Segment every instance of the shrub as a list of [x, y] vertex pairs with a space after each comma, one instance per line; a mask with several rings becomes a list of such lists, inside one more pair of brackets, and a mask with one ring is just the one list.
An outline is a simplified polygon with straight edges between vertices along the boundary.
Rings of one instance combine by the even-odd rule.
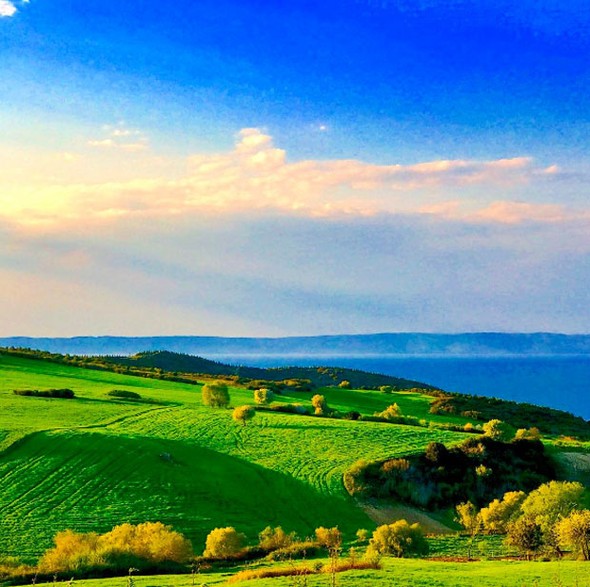
[[493, 419], [483, 424], [482, 428], [484, 433], [490, 439], [507, 442], [514, 437], [514, 430], [510, 425], [498, 419]]
[[266, 551], [271, 551], [289, 547], [294, 542], [296, 537], [294, 532], [287, 534], [280, 526], [273, 528], [267, 526], [263, 531], [259, 533], [259, 547]]
[[386, 420], [391, 421], [396, 420], [402, 417], [402, 413], [397, 403], [394, 403], [389, 406], [383, 411], [379, 413], [375, 414], [377, 416]]
[[388, 525], [379, 526], [374, 532], [369, 544], [368, 552], [376, 553], [380, 555], [388, 554], [400, 557], [415, 555], [420, 556], [428, 553], [428, 543], [425, 538], [420, 525], [416, 523], [411, 525], [405, 520], [402, 519]]
[[315, 531], [315, 535], [316, 543], [321, 547], [329, 549], [339, 547], [342, 541], [342, 535], [338, 527], [327, 528], [323, 527], [318, 527]]
[[246, 426], [248, 420], [250, 420], [255, 416], [255, 412], [254, 407], [247, 405], [237, 407], [233, 410], [232, 417], [235, 421], [240, 423], [244, 426]]
[[344, 389], [349, 389], [351, 388], [351, 384], [350, 381], [346, 380], [344, 380], [339, 383], [338, 387]]
[[238, 558], [243, 552], [246, 538], [244, 534], [238, 532], [232, 527], [225, 527], [223, 528], [216, 528], [210, 532], [206, 539], [206, 547], [203, 556], [207, 558], [221, 559]]
[[318, 546], [315, 542], [307, 541], [301, 541], [303, 542], [295, 541], [291, 545], [272, 551], [267, 557], [268, 560], [273, 561], [312, 557], [316, 556], [321, 552]]
[[227, 385], [221, 381], [216, 381], [205, 385], [202, 387], [202, 400], [204, 405], [215, 407], [225, 407], [229, 405], [230, 399], [229, 391]]
[[541, 440], [541, 435], [539, 429], [534, 427], [528, 429], [522, 428], [518, 429], [515, 434], [515, 440], [519, 440], [523, 439], [530, 440]]
[[117, 398], [126, 399], [136, 400], [141, 399], [140, 394], [132, 391], [115, 389], [107, 393], [108, 396]]
[[273, 401], [274, 395], [273, 391], [267, 388], [262, 388], [254, 390], [254, 399], [257, 404], [261, 405], [265, 405], [269, 404]]
[[100, 535], [93, 533], [77, 533], [71, 530], [60, 532], [54, 538], [55, 546], [47, 551], [39, 561], [39, 568], [44, 572], [61, 572], [82, 571], [97, 567], [121, 569], [130, 566], [130, 560], [136, 566], [165, 562], [186, 563], [193, 554], [190, 541], [170, 527], [158, 522], [148, 522], [138, 525], [124, 524], [114, 527], [110, 532]]
[[38, 397], [54, 398], [71, 399], [75, 397], [74, 391], [70, 389], [65, 388], [63, 389], [35, 390], [24, 389], [22, 390], [13, 390], [13, 394], [21, 396]]
[[314, 408], [315, 415], [323, 416], [328, 414], [328, 406], [324, 396], [317, 394], [313, 396], [311, 401]]

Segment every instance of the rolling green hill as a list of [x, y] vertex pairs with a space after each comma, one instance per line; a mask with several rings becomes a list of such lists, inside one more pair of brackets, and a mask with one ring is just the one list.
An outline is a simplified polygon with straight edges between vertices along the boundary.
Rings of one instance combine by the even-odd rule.
[[[338, 525], [350, 536], [360, 527], [371, 527], [371, 521], [343, 490], [342, 474], [355, 460], [420, 452], [430, 440], [452, 443], [464, 438], [462, 433], [380, 423], [315, 418], [261, 411], [245, 429], [231, 420], [231, 411], [201, 406], [200, 385], [165, 382], [0, 354], [0, 496], [0, 516], [4, 523], [0, 539], [0, 553], [35, 558], [51, 545], [52, 536], [61, 529], [105, 531], [119, 522], [163, 521], [188, 534], [199, 552], [207, 533], [216, 526], [234, 525], [253, 539], [266, 524], [280, 524], [305, 536], [319, 525]], [[326, 394], [329, 402], [342, 409], [354, 409], [368, 415], [396, 401], [409, 411], [426, 414], [431, 397], [419, 395], [329, 389]], [[71, 400], [15, 396], [13, 389], [47, 389], [56, 387], [73, 389], [77, 397]], [[106, 395], [114, 388], [139, 392], [142, 401], [122, 401]], [[231, 388], [232, 405], [253, 403], [251, 390]], [[278, 399], [310, 405], [311, 393], [292, 393]]]
[[[203, 549], [205, 537], [212, 528], [230, 525], [245, 533], [252, 544], [263, 527], [280, 525], [305, 537], [317, 527], [338, 525], [350, 541], [358, 528], [373, 528], [390, 513], [376, 502], [361, 506], [345, 492], [341, 476], [358, 459], [375, 460], [421, 453], [430, 441], [457, 444], [470, 435], [435, 427], [442, 425], [463, 426], [469, 419], [458, 414], [428, 412], [435, 397], [418, 392], [345, 389], [332, 386], [306, 392], [288, 390], [274, 399], [283, 404], [298, 403], [310, 407], [312, 394], [322, 392], [330, 407], [343, 413], [353, 411], [369, 417], [396, 402], [403, 414], [431, 422], [433, 426], [407, 426], [374, 421], [314, 417], [260, 410], [246, 427], [233, 422], [230, 410], [202, 406], [201, 387], [205, 380], [197, 375], [187, 383], [140, 377], [0, 353], [0, 556], [13, 555], [33, 563], [51, 544], [54, 534], [66, 528], [104, 533], [122, 522], [162, 521], [189, 536], [198, 554]], [[454, 585], [475, 579], [481, 585], [500, 586], [507, 576], [523, 585], [586, 584], [576, 563], [544, 563], [484, 562], [465, 565], [450, 562], [385, 561], [385, 571], [357, 571], [340, 575], [341, 585]], [[564, 469], [570, 460], [581, 467], [586, 461], [587, 443], [551, 439], [552, 451], [561, 456]], [[433, 556], [465, 555], [465, 541], [452, 537], [431, 543]], [[14, 389], [44, 389], [72, 388], [75, 399], [18, 396]], [[193, 585], [191, 576], [137, 578], [138, 587], [163, 584], [178, 587]], [[253, 404], [253, 392], [235, 385], [230, 387], [231, 405]], [[196, 580], [213, 585], [226, 581], [228, 572], [210, 572]], [[292, 585], [289, 578], [255, 580], [252, 585]], [[109, 395], [114, 389], [138, 393], [138, 400], [123, 400]], [[308, 585], [327, 585], [328, 577], [310, 576]], [[111, 587], [113, 580], [83, 581], [98, 587]], [[493, 550], [501, 547], [501, 539], [485, 547]]]

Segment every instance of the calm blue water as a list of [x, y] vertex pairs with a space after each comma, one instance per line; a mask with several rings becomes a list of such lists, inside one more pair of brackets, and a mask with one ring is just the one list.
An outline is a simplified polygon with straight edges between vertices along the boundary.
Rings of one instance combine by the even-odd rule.
[[313, 357], [307, 356], [211, 355], [207, 358], [230, 363], [264, 367], [293, 365], [306, 366], [331, 366], [351, 368], [392, 375], [424, 382], [451, 391], [491, 396], [552, 407], [568, 411], [590, 420], [590, 356], [467, 357], [398, 356], [394, 355], [365, 357], [343, 356], [331, 356]]

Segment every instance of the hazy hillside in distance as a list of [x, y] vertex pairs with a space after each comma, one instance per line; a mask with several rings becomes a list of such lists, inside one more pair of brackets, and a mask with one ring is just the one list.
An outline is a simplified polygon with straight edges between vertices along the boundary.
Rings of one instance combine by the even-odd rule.
[[572, 335], [545, 333], [514, 334], [498, 333], [432, 334], [426, 333], [385, 333], [381, 334], [267, 338], [240, 338], [197, 336], [171, 336], [137, 337], [103, 336], [98, 337], [84, 336], [69, 338], [46, 338], [14, 337], [0, 338], [0, 346], [26, 347], [61, 353], [84, 354], [134, 354], [141, 351], [162, 350], [201, 355], [229, 354], [294, 355], [360, 355], [381, 354], [458, 355], [502, 355], [513, 354], [540, 355], [563, 354], [590, 354], [590, 334]]

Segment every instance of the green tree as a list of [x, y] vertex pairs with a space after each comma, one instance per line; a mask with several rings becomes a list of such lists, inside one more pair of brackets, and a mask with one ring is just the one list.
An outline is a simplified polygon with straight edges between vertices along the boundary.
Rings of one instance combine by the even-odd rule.
[[230, 401], [230, 397], [228, 387], [223, 381], [216, 381], [205, 385], [202, 387], [202, 400], [204, 405], [215, 407], [227, 407]]
[[248, 405], [246, 405], [237, 407], [233, 410], [232, 417], [235, 421], [240, 423], [244, 426], [246, 426], [247, 422], [253, 418], [256, 413], [253, 407]]
[[484, 531], [489, 534], [505, 534], [508, 530], [508, 525], [519, 517], [521, 510], [521, 505], [527, 495], [521, 491], [512, 491], [504, 494], [502, 500], [494, 499], [488, 506], [481, 509], [480, 516]]
[[274, 400], [274, 395], [273, 391], [267, 388], [261, 388], [254, 391], [254, 399], [257, 404], [262, 405], [270, 404]]
[[545, 543], [559, 554], [559, 542], [555, 529], [555, 525], [558, 520], [567, 516], [575, 509], [579, 508], [584, 494], [584, 487], [580, 482], [558, 481], [551, 481], [541, 485], [535, 490], [531, 491], [522, 504], [521, 509], [524, 516], [533, 520], [541, 529]]
[[531, 516], [522, 516], [514, 522], [508, 525], [508, 533], [506, 539], [506, 543], [510, 546], [514, 546], [526, 555], [527, 560], [530, 560], [533, 555], [540, 550], [544, 543], [543, 536], [543, 532], [541, 528]]
[[397, 403], [394, 403], [389, 406], [383, 411], [377, 414], [378, 416], [387, 420], [394, 420], [402, 416], [402, 412]]
[[468, 558], [471, 559], [471, 551], [476, 537], [479, 533], [482, 527], [481, 517], [478, 512], [473, 502], [467, 501], [456, 506], [457, 519], [469, 535], [470, 539], [468, 545]]
[[330, 412], [326, 400], [324, 396], [319, 394], [315, 394], [311, 400], [313, 408], [314, 406], [315, 415], [326, 415]]
[[284, 531], [281, 526], [273, 528], [271, 526], [267, 526], [263, 531], [259, 533], [259, 547], [264, 550], [268, 551], [272, 551], [288, 547], [296, 540], [296, 536], [294, 532], [289, 533], [289, 534]]
[[320, 546], [330, 549], [341, 546], [342, 540], [342, 535], [338, 527], [326, 528], [324, 526], [316, 528], [315, 533], [316, 543]]
[[206, 539], [206, 545], [203, 556], [207, 558], [225, 559], [238, 557], [243, 551], [246, 538], [244, 534], [237, 532], [234, 527], [226, 527], [222, 528], [216, 528], [210, 532]]
[[572, 548], [575, 554], [587, 561], [590, 560], [590, 511], [586, 509], [584, 510], [574, 510], [566, 517], [557, 522], [555, 530], [560, 544]]
[[428, 553], [428, 543], [421, 528], [417, 523], [410, 525], [407, 521], [402, 519], [388, 525], [384, 525], [380, 526], [374, 531], [367, 551], [370, 556], [375, 553], [380, 555], [389, 554], [398, 557], [404, 557], [414, 555], [424, 555]]
[[483, 424], [482, 428], [485, 435], [486, 436], [495, 440], [507, 442], [514, 437], [514, 430], [510, 425], [498, 419], [493, 419]]

